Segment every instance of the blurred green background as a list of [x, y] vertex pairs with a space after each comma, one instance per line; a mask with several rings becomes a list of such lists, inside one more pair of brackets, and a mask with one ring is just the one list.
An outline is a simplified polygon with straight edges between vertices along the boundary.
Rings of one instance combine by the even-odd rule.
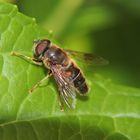
[[35, 0], [8, 0], [6, 1], [18, 5], [19, 11], [31, 17], [35, 17], [38, 24], [47, 30], [52, 31], [52, 35], [54, 39], [67, 48], [80, 51], [89, 52], [93, 52], [109, 60], [110, 64], [104, 67], [100, 67], [100, 69], [96, 72], [102, 73], [104, 77], [112, 79], [116, 83], [129, 86], [140, 87], [140, 0], [105, 0], [107, 1], [101, 0]]

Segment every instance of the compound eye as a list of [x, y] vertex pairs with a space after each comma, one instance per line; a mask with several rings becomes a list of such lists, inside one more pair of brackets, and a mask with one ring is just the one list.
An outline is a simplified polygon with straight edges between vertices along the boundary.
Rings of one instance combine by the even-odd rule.
[[35, 48], [35, 57], [39, 57], [41, 55], [48, 49], [50, 45], [50, 41], [48, 40], [42, 40], [38, 41], [38, 42]]

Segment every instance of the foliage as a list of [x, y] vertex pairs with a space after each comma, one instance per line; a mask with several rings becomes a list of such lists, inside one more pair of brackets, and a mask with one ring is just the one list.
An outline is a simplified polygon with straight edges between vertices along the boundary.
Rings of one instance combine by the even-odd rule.
[[140, 132], [140, 114], [139, 110], [140, 104], [140, 89], [137, 89], [129, 87], [121, 86], [114, 84], [109, 80], [104, 78], [98, 74], [87, 73], [87, 78], [91, 88], [88, 97], [77, 97], [77, 105], [75, 110], [66, 110], [65, 112], [61, 112], [58, 104], [57, 96], [58, 92], [54, 81], [52, 80], [45, 86], [38, 88], [33, 94], [29, 94], [28, 91], [34, 84], [45, 76], [43, 68], [32, 65], [16, 57], [10, 55], [10, 51], [17, 51], [28, 55], [32, 55], [32, 40], [45, 37], [51, 38], [50, 34], [36, 25], [35, 18], [30, 18], [18, 12], [17, 7], [10, 4], [1, 3], [0, 6], [0, 61], [0, 90], [0, 139], [10, 140], [18, 139], [22, 140], [27, 139], [31, 140], [62, 139], [68, 139], [72, 140], [77, 139], [83, 139], [87, 140], [93, 139], [100, 140], [104, 139], [109, 140], [138, 140], [140, 137], [139, 130]]

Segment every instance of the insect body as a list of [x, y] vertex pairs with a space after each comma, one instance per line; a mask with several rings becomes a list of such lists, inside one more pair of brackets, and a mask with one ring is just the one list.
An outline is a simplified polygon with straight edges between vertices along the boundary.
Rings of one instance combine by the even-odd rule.
[[63, 99], [68, 106], [71, 107], [72, 107], [72, 100], [74, 100], [75, 96], [76, 90], [83, 95], [85, 95], [88, 91], [88, 87], [84, 77], [80, 70], [74, 63], [67, 53], [58, 47], [54, 45], [53, 46], [49, 40], [42, 40], [38, 42], [36, 47], [35, 48], [35, 52], [34, 56], [37, 60], [42, 61], [45, 67], [50, 69], [51, 71], [51, 73], [56, 81], [59, 88], [60, 94], [60, 100]]
[[[82, 73], [80, 69], [74, 62], [70, 57], [69, 54], [77, 54], [77, 52], [71, 51], [65, 51], [57, 46], [52, 44], [50, 40], [44, 39], [45, 40], [40, 40], [36, 42], [36, 45], [34, 51], [34, 56], [33, 58], [17, 53], [13, 52], [12, 54], [23, 58], [27, 60], [29, 60], [33, 63], [39, 65], [43, 65], [50, 70], [49, 74], [43, 79], [34, 86], [30, 91], [31, 92], [37, 87], [50, 76], [53, 75], [56, 82], [58, 86], [59, 92], [59, 96], [60, 106], [63, 111], [64, 103], [69, 107], [72, 108], [74, 108], [74, 103], [76, 95], [76, 92], [79, 92], [81, 96], [82, 95], [86, 95], [88, 91], [88, 86], [83, 74]], [[85, 54], [82, 56], [90, 56], [90, 60], [91, 58], [91, 54]], [[93, 57], [94, 59], [96, 58], [94, 57]], [[96, 59], [99, 60], [99, 59], [100, 58]]]
[[[68, 86], [68, 84], [72, 84], [81, 94], [86, 94], [88, 91], [88, 87], [85, 81], [85, 79], [83, 75], [80, 70], [63, 50], [56, 46], [52, 45], [51, 44], [49, 40], [41, 40], [37, 45], [35, 49], [35, 55], [34, 53], [35, 58], [43, 62], [46, 67], [49, 68], [54, 76], [58, 83], [59, 85], [60, 80], [64, 81], [64, 83], [60, 86]], [[56, 79], [59, 77], [59, 80]]]

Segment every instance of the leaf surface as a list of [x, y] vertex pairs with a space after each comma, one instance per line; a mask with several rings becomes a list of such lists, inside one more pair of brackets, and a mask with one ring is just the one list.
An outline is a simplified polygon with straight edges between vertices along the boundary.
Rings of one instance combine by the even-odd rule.
[[24, 140], [24, 139], [33, 140], [59, 139], [61, 140], [65, 139], [74, 140], [78, 139], [87, 140], [93, 139], [100, 140], [136, 140], [140, 139], [140, 89], [138, 89], [117, 85], [97, 74], [87, 74], [87, 78], [90, 87], [90, 91], [87, 97], [77, 97], [77, 104], [75, 110], [67, 110], [61, 113], [58, 103], [57, 96], [58, 92], [54, 79], [50, 80], [47, 86], [43, 86], [35, 90], [33, 94], [29, 94], [28, 91], [33, 85], [45, 76], [44, 69], [40, 67], [31, 64], [19, 58], [10, 55], [11, 51], [17, 51], [27, 55], [32, 56], [33, 40], [41, 38], [49, 38], [49, 34], [38, 26], [33, 18], [28, 17], [18, 12], [17, 7], [10, 4], [0, 3], [0, 84], [0, 140], [13, 140], [17, 139]]

